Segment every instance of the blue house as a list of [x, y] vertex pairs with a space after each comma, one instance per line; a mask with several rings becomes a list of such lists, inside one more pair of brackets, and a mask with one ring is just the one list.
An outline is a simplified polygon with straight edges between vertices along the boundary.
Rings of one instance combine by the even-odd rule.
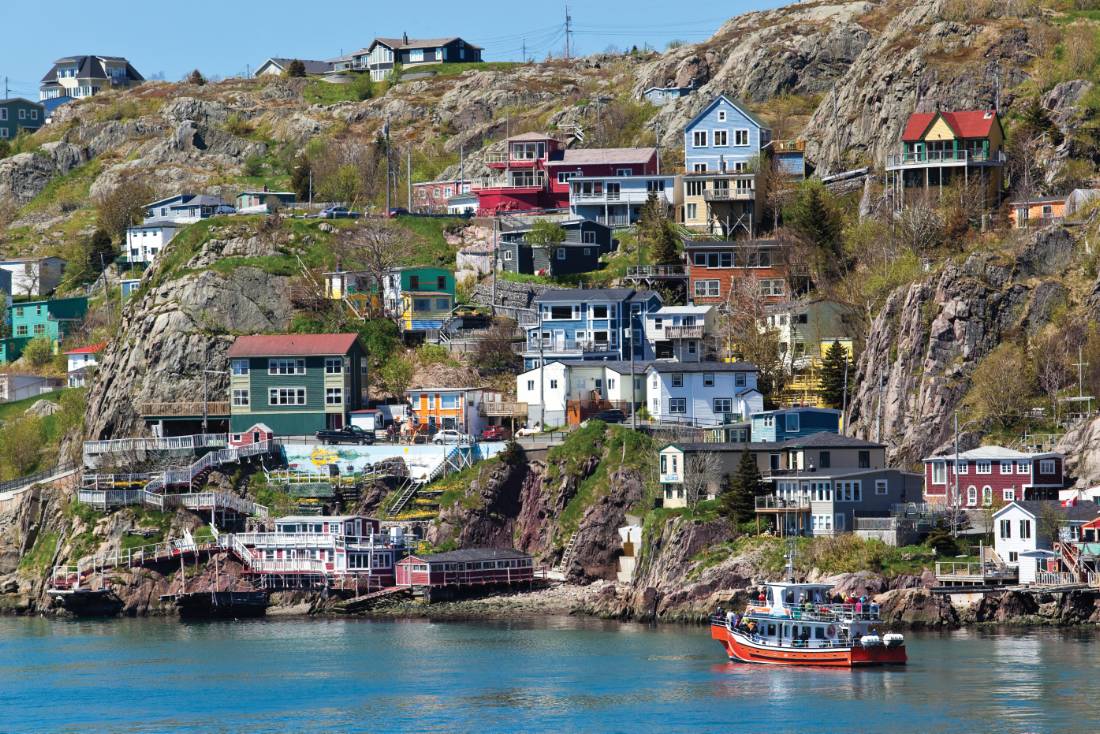
[[771, 131], [743, 105], [720, 95], [689, 122], [684, 131], [685, 162], [683, 222], [687, 227], [728, 238], [738, 234], [755, 235], [764, 209], [755, 203], [763, 197], [767, 178], [758, 175], [762, 158], [766, 156], [771, 142]]
[[536, 323], [528, 327], [524, 363], [527, 370], [536, 368], [545, 362], [566, 359], [627, 361], [652, 359], [652, 350], [644, 338], [645, 317], [662, 306], [661, 296], [653, 291], [624, 288], [601, 288], [597, 289], [558, 289], [545, 291], [535, 299]]
[[172, 222], [182, 224], [189, 224], [214, 216], [235, 213], [234, 208], [217, 196], [183, 193], [143, 205], [146, 224]]
[[756, 442], [781, 442], [793, 439], [806, 437], [818, 433], [839, 433], [841, 412], [833, 409], [806, 407], [795, 407], [754, 413], [751, 417], [751, 441]]
[[663, 87], [655, 86], [645, 89], [642, 93], [642, 97], [650, 103], [656, 106], [662, 106], [669, 102], [689, 94], [694, 90], [694, 84], [687, 86], [667, 86]]

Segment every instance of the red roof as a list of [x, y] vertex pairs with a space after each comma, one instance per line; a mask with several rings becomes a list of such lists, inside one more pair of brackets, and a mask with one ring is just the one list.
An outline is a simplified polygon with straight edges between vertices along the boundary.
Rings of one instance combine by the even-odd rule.
[[227, 353], [230, 358], [245, 357], [290, 356], [345, 355], [350, 351], [358, 338], [358, 334], [350, 333], [339, 334], [299, 334], [255, 335], [238, 337]]
[[90, 345], [89, 345], [64, 352], [66, 354], [95, 354], [100, 352], [107, 346], [107, 342], [102, 342]]
[[941, 116], [958, 138], [984, 138], [988, 137], [997, 118], [996, 112], [992, 110], [966, 110], [964, 111], [945, 111], [937, 113], [912, 113], [909, 117], [902, 135], [903, 141], [910, 142], [919, 141], [930, 126], [937, 115]]

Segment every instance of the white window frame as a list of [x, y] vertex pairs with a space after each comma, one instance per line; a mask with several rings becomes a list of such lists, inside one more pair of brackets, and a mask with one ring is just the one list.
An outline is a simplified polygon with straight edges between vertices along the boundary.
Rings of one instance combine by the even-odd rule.
[[[308, 404], [308, 396], [306, 387], [282, 386], [280, 387], [270, 387], [268, 390], [268, 406], [304, 406]], [[287, 401], [284, 401], [282, 391], [288, 391]], [[294, 398], [293, 402], [289, 401], [290, 397]]]
[[[729, 147], [729, 129], [716, 129], [712, 131], [712, 147], [723, 147], [721, 148]], [[719, 142], [720, 138], [722, 142]]]
[[1056, 471], [1056, 461], [1053, 459], [1042, 459], [1039, 463], [1039, 474], [1044, 475], [1053, 475]]
[[245, 376], [249, 375], [250, 369], [249, 359], [233, 359], [231, 362], [231, 375], [236, 376]]
[[708, 131], [704, 129], [705, 130], [692, 130], [692, 148], [704, 148], [709, 147], [708, 144], [709, 138]]
[[343, 374], [343, 360], [339, 357], [325, 357], [325, 374]]
[[976, 507], [978, 504], [978, 488], [974, 485], [969, 485], [966, 490], [966, 505], [969, 507]]
[[1016, 473], [1019, 475], [1025, 475], [1030, 474], [1030, 461], [1020, 461], [1016, 463]]
[[670, 415], [686, 415], [687, 411], [687, 397], [669, 397], [669, 409], [668, 411]]
[[1032, 528], [1031, 519], [1019, 519], [1019, 536], [1021, 540], [1026, 540], [1032, 538]]
[[720, 297], [720, 279], [703, 279], [701, 280], [696, 280], [693, 285], [693, 292], [695, 297]]
[[1002, 490], [1002, 497], [1003, 501], [1007, 502], [1011, 502], [1015, 501], [1015, 488], [1006, 488]]
[[979, 460], [975, 462], [975, 473], [979, 475], [992, 475], [992, 462], [988, 460]]
[[306, 360], [303, 358], [268, 358], [268, 375], [302, 375], [306, 374]]
[[993, 488], [989, 485], [984, 485], [982, 488], [982, 495], [981, 499], [983, 507], [991, 507], [993, 502]]
[[1013, 474], [1013, 466], [1014, 462], [1011, 460], [1002, 460], [999, 462], [1000, 472], [1001, 475], [1009, 475]]
[[246, 388], [244, 389], [232, 389], [232, 405], [235, 407], [250, 407], [250, 390]]
[[889, 494], [889, 482], [885, 479], [875, 479], [875, 492], [876, 496], [884, 496]]
[[718, 122], [727, 122], [727, 110], [718, 110], [716, 114], [716, 118]]
[[343, 387], [325, 387], [325, 405], [343, 405]]
[[[738, 147], [746, 147], [751, 145], [751, 132], [749, 128], [737, 128], [733, 130], [734, 138], [733, 146]], [[743, 138], [744, 142], [737, 142]]]
[[933, 461], [931, 464], [931, 483], [934, 485], [946, 485], [947, 481], [947, 474], [946, 461]]

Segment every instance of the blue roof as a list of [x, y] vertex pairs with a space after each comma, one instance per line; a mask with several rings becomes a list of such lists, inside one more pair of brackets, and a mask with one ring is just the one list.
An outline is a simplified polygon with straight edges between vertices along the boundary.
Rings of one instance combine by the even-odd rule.
[[75, 101], [74, 97], [65, 95], [65, 96], [56, 97], [51, 99], [42, 100], [40, 103], [45, 109], [48, 114], [61, 106], [70, 102]]

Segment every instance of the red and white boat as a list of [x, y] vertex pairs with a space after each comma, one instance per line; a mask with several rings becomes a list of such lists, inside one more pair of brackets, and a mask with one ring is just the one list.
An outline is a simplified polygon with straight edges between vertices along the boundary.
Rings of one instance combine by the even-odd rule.
[[903, 635], [893, 633], [880, 635], [878, 629], [881, 624], [877, 604], [837, 604], [829, 602], [830, 585], [786, 582], [767, 583], [764, 599], [747, 607], [743, 616], [731, 612], [711, 618], [711, 637], [722, 643], [730, 659], [744, 662], [783, 665], [846, 667], [905, 664], [907, 659]]

